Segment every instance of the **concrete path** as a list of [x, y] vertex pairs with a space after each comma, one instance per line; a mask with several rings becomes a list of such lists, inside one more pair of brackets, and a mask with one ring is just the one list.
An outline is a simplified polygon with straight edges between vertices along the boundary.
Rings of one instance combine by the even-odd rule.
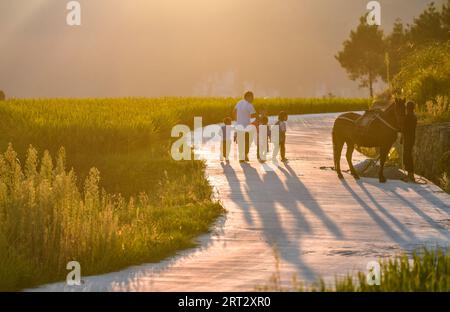
[[[207, 174], [228, 214], [215, 225], [214, 233], [200, 237], [201, 247], [182, 252], [178, 256], [160, 263], [131, 267], [123, 271], [92, 277], [85, 277], [83, 286], [69, 287], [62, 283], [43, 286], [38, 291], [245, 291], [269, 284], [278, 264], [283, 286], [289, 286], [294, 276], [307, 283], [316, 281], [319, 276], [332, 283], [336, 275], [340, 276], [356, 270], [366, 271], [367, 262], [391, 256], [423, 246], [448, 246], [450, 241], [450, 197], [433, 184], [413, 185], [398, 181], [389, 181], [385, 184], [379, 184], [377, 180], [366, 178], [356, 182], [348, 173], [343, 181], [339, 181], [334, 171], [319, 169], [324, 166], [332, 166], [332, 147], [330, 139], [331, 127], [337, 114], [291, 116], [288, 124], [287, 155], [291, 162], [278, 167], [270, 163], [264, 166], [253, 160], [248, 164], [240, 165], [236, 160], [227, 165], [214, 160], [207, 160]], [[343, 169], [348, 167], [342, 158]], [[356, 155], [355, 162], [363, 157]]]

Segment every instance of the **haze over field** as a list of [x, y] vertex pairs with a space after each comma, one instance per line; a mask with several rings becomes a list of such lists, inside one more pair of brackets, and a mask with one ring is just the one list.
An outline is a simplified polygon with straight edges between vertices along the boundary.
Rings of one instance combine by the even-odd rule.
[[[0, 6], [0, 89], [5, 90], [8, 96], [21, 97], [107, 97], [130, 96], [211, 96], [237, 96], [246, 88], [254, 89], [258, 96], [317, 97], [331, 92], [340, 96], [367, 96], [367, 90], [359, 89], [357, 83], [350, 81], [334, 57], [351, 30], [357, 25], [359, 17], [365, 13], [368, 0], [134, 0], [82, 0], [82, 27], [70, 27], [66, 25], [66, 0], [1, 0]], [[397, 16], [408, 23], [423, 10], [430, 0], [382, 0], [382, 27], [389, 32]]]

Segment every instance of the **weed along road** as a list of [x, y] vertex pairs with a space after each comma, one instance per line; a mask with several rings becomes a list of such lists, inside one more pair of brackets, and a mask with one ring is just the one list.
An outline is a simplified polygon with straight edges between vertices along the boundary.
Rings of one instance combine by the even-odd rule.
[[[288, 120], [287, 156], [290, 161], [278, 167], [269, 162], [264, 166], [256, 161], [254, 147], [250, 151], [251, 159], [250, 164], [241, 164], [235, 159], [228, 165], [217, 160], [207, 161], [207, 174], [228, 214], [217, 222], [211, 234], [199, 237], [200, 247], [179, 253], [174, 257], [160, 263], [131, 267], [122, 271], [98, 276], [82, 277], [82, 286], [67, 286], [63, 282], [39, 287], [38, 291], [243, 291], [254, 290], [256, 286], [270, 286], [273, 280], [281, 280], [278, 285], [289, 287], [294, 277], [306, 284], [315, 282], [320, 277], [331, 283], [335, 276], [342, 276], [358, 270], [365, 271], [369, 262], [415, 249], [422, 246], [446, 246], [450, 240], [450, 197], [433, 184], [411, 184], [391, 180], [381, 185], [377, 179], [363, 178], [357, 182], [350, 174], [344, 174], [346, 180], [340, 181], [334, 171], [320, 169], [333, 165], [330, 129], [337, 114], [293, 116]], [[355, 155], [354, 163], [364, 158], [360, 155]], [[342, 156], [342, 168], [347, 170], [347, 164]]]

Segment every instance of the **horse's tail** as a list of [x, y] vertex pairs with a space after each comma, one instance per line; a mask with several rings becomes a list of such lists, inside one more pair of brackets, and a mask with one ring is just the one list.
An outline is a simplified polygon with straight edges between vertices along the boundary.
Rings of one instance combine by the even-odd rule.
[[337, 153], [337, 133], [335, 128], [336, 126], [334, 123], [332, 131], [332, 136], [333, 154], [333, 158], [335, 167], [336, 169]]
[[337, 134], [333, 126], [332, 135], [332, 142], [334, 155], [336, 155], [336, 148], [337, 138]]
[[336, 154], [336, 151], [338, 139], [338, 134], [337, 123], [338, 121], [343, 119], [347, 120], [347, 118], [346, 118], [341, 115], [335, 121], [332, 130], [332, 141], [334, 154]]
[[339, 118], [335, 121], [335, 122], [333, 126], [332, 133], [333, 156], [335, 170], [340, 174], [340, 161], [342, 150], [345, 140], [345, 139], [343, 135], [341, 127], [336, 125]]

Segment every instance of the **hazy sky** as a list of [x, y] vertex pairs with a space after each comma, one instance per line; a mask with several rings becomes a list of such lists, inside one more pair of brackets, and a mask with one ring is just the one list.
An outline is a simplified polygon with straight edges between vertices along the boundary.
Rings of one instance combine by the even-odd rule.
[[[357, 25], [359, 17], [365, 13], [368, 0], [80, 0], [82, 8], [82, 25], [78, 27], [66, 26], [66, 0], [0, 0], [0, 87], [8, 96], [21, 97], [92, 97], [196, 95], [239, 96], [244, 89], [252, 89], [260, 96], [321, 96], [329, 92], [342, 96], [366, 96], [368, 91], [358, 89], [358, 83], [350, 81], [334, 57], [351, 30]], [[430, 0], [381, 0], [383, 29], [390, 31], [394, 20], [398, 17], [408, 23], [423, 10]]]

